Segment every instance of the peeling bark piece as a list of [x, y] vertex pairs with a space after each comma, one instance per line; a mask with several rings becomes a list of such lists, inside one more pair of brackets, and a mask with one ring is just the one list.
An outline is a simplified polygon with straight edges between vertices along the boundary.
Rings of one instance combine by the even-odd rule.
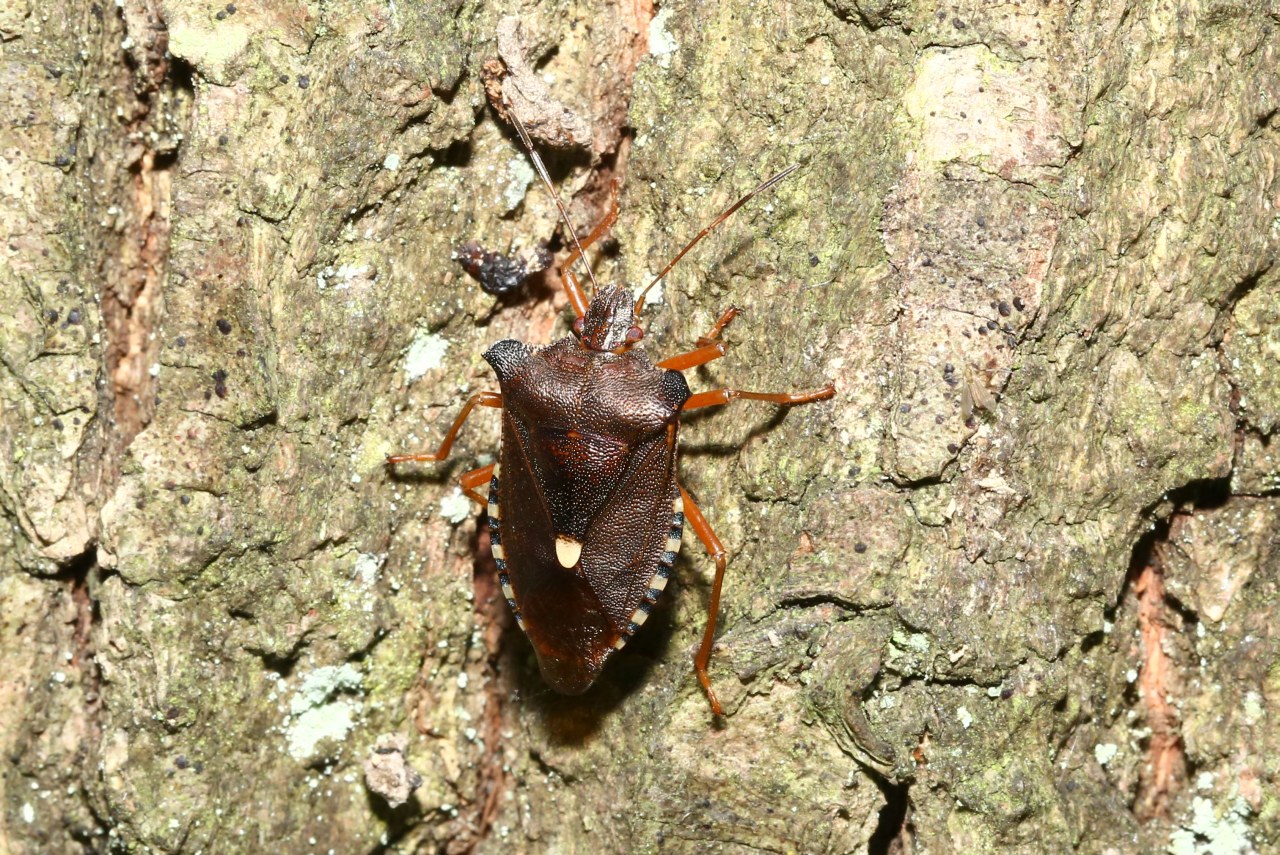
[[557, 149], [586, 148], [591, 146], [592, 134], [591, 123], [555, 99], [547, 85], [526, 58], [526, 42], [522, 36], [518, 16], [507, 16], [500, 21], [497, 30], [497, 42], [500, 61], [490, 60], [484, 64], [482, 72], [486, 92], [493, 107], [505, 121], [509, 121], [509, 111], [513, 111], [523, 124], [531, 137], [540, 142]]
[[385, 800], [391, 808], [396, 808], [406, 803], [412, 794], [423, 782], [422, 776], [408, 764], [405, 754], [408, 742], [402, 734], [385, 734], [380, 736], [371, 752], [364, 762], [365, 782], [368, 789]]

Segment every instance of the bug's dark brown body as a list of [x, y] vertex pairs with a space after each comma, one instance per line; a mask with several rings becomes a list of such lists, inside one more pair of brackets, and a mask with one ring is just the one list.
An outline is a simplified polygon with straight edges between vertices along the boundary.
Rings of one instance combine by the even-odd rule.
[[484, 355], [497, 373], [504, 402], [501, 451], [490, 489], [490, 528], [504, 593], [534, 647], [543, 676], [556, 690], [573, 695], [585, 691], [595, 680], [608, 657], [633, 634], [664, 587], [684, 525], [675, 467], [680, 410], [691, 393], [680, 372], [656, 368], [640, 347], [621, 353], [593, 351], [571, 336], [542, 349], [509, 340], [497, 343]]

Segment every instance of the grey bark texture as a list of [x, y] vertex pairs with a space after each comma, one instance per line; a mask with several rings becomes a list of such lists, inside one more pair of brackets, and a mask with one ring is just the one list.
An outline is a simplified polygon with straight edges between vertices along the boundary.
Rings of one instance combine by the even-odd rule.
[[[0, 852], [1132, 852], [1280, 852], [1280, 489], [1275, 434], [1280, 417], [1280, 6], [1218, 0], [672, 2], [242, 2], [11, 0], [0, 9], [0, 301]], [[646, 314], [648, 348], [665, 356], [687, 348], [730, 303], [743, 307], [727, 358], [688, 373], [692, 387], [798, 390], [835, 382], [836, 399], [784, 413], [745, 401], [686, 420], [681, 475], [731, 553], [712, 678], [730, 714], [715, 723], [689, 663], [704, 622], [712, 564], [690, 536], [656, 617], [584, 697], [549, 693], [498, 591], [486, 538], [452, 478], [493, 458], [498, 422], [487, 409], [473, 416], [450, 463], [387, 470], [385, 454], [434, 448], [468, 394], [495, 385], [479, 354], [501, 337], [544, 343], [568, 332], [566, 302], [548, 271], [502, 301], [486, 295], [451, 256], [464, 241], [525, 258], [563, 232], [517, 141], [486, 95], [508, 85], [516, 111], [546, 110], [543, 152], [580, 231], [602, 217], [615, 179], [622, 211], [596, 275], [639, 286], [721, 208], [788, 163], [802, 169], [730, 220], [677, 267]]]

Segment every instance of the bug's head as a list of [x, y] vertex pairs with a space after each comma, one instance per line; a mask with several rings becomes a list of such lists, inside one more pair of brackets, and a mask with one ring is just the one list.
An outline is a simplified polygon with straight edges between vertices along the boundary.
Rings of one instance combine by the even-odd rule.
[[597, 291], [592, 298], [585, 316], [575, 321], [574, 329], [583, 346], [591, 350], [621, 352], [643, 339], [643, 331], [637, 326], [632, 294], [620, 286], [607, 286]]

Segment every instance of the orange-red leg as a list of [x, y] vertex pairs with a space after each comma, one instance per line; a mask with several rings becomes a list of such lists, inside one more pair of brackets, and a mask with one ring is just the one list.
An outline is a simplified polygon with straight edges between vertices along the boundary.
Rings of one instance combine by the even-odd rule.
[[453, 423], [437, 451], [433, 453], [421, 453], [397, 455], [388, 455], [385, 461], [389, 464], [413, 461], [418, 462], [426, 462], [441, 461], [447, 458], [464, 422], [477, 405], [496, 408], [502, 408], [502, 399], [499, 392], [480, 392], [470, 397]]
[[835, 390], [833, 385], [830, 384], [814, 392], [796, 393], [768, 393], [752, 392], [726, 388], [696, 393], [685, 402], [682, 410], [687, 411], [705, 407], [722, 405], [736, 399], [762, 400], [782, 405], [792, 405], [816, 402], [833, 398]]
[[694, 661], [696, 675], [706, 694], [714, 715], [723, 716], [724, 712], [711, 685], [708, 672], [708, 666], [714, 639], [724, 572], [727, 564], [727, 552], [698, 507], [685, 489], [680, 486], [684, 513], [686, 519], [714, 562], [716, 567], [708, 607], [708, 617], [701, 644], [695, 656]]
[[723, 356], [727, 350], [728, 344], [719, 340], [719, 334], [736, 317], [742, 313], [742, 309], [732, 306], [725, 310], [706, 335], [699, 338], [696, 343], [697, 347], [690, 351], [675, 355], [656, 364], [658, 368], [681, 371], [705, 364]]
[[[560, 268], [563, 286], [577, 317], [585, 317], [589, 302], [577, 278], [571, 271], [571, 267], [582, 255], [577, 246], [573, 248]], [[615, 180], [611, 190], [610, 206], [604, 217], [579, 245], [583, 252], [608, 231], [616, 221], [618, 215], [617, 194], [617, 184]]]
[[464, 473], [458, 478], [459, 485], [464, 494], [483, 507], [487, 507], [488, 501], [487, 495], [476, 489], [491, 482], [493, 470], [496, 464], [491, 464]]

